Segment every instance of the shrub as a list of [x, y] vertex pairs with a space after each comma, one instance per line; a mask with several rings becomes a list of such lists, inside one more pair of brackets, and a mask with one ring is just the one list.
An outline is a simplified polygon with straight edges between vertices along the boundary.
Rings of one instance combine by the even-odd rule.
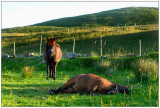
[[137, 79], [144, 82], [147, 81], [157, 81], [158, 79], [158, 64], [156, 60], [151, 59], [147, 59], [141, 58], [141, 59], [134, 61], [131, 63], [131, 67], [135, 72]]
[[29, 77], [29, 78], [33, 76], [34, 68], [33, 66], [29, 67], [30, 66], [27, 66], [23, 68], [21, 73], [22, 77], [26, 78]]
[[96, 52], [92, 51], [91, 50], [91, 55], [94, 57], [98, 57], [98, 54]]
[[116, 68], [111, 62], [112, 61], [106, 60], [108, 61], [99, 61], [94, 64], [94, 68], [96, 72], [103, 73], [104, 73], [108, 76], [115, 72]]

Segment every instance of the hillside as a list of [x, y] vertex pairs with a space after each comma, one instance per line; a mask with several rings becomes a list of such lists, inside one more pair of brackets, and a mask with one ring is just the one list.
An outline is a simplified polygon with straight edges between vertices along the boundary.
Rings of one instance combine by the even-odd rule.
[[86, 25], [90, 26], [91, 25], [93, 26], [98, 25], [102, 25], [115, 26], [119, 25], [121, 26], [125, 24], [130, 25], [134, 25], [135, 23], [139, 25], [152, 24], [157, 24], [158, 22], [158, 8], [146, 7], [127, 7], [129, 8], [124, 8], [112, 10], [100, 12], [98, 13], [84, 15], [73, 17], [62, 18], [60, 19], [51, 20], [44, 22], [32, 25], [35, 26], [53, 26], [66, 27], [81, 26]]
[[134, 25], [139, 25], [154, 24], [158, 24], [158, 8], [140, 7], [128, 7], [130, 8], [114, 9], [116, 10], [105, 11], [97, 13], [85, 15], [74, 17], [70, 17], [53, 20], [51, 20], [44, 22], [32, 25], [31, 26], [19, 27], [12, 28], [2, 29], [2, 33], [25, 33], [36, 32], [40, 32], [43, 30], [48, 31], [52, 31], [53, 26], [54, 28], [54, 30], [66, 29], [66, 27], [78, 27], [78, 29], [86, 28], [86, 24], [88, 28], [94, 28], [100, 26], [125, 26], [125, 23], [127, 26]]

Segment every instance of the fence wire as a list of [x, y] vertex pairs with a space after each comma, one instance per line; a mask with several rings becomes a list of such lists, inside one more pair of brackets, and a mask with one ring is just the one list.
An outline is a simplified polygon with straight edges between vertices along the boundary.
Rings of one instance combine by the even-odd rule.
[[[118, 56], [135, 55], [139, 55], [140, 50], [139, 45], [139, 40], [141, 40], [141, 49], [142, 55], [146, 55], [152, 52], [158, 52], [158, 46], [159, 44], [158, 39], [158, 35], [157, 30], [155, 34], [153, 31], [150, 32], [131, 35], [130, 34], [121, 36], [109, 36], [102, 38], [102, 45], [106, 42], [106, 46], [105, 44], [102, 48], [102, 55], [105, 56]], [[6, 54], [11, 55], [13, 55], [14, 51], [14, 40], [15, 42], [15, 54], [18, 55], [23, 55], [31, 53], [33, 53], [36, 55], [40, 55], [40, 51], [41, 35], [37, 35], [39, 36], [15, 36], [9, 37], [2, 37], [2, 55]], [[75, 53], [82, 55], [83, 54], [88, 54], [94, 56], [100, 56], [100, 52], [101, 47], [100, 38], [93, 38], [91, 39], [75, 39]], [[73, 52], [73, 39], [69, 40], [65, 40], [63, 41], [60, 39], [58, 39], [57, 42], [61, 47], [63, 55], [64, 54], [69, 52]], [[43, 35], [42, 40], [42, 41], [41, 53], [42, 55], [46, 45], [46, 37], [44, 36]], [[96, 43], [95, 45], [95, 40], [97, 40]], [[146, 36], [146, 37], [144, 36], [145, 34]]]

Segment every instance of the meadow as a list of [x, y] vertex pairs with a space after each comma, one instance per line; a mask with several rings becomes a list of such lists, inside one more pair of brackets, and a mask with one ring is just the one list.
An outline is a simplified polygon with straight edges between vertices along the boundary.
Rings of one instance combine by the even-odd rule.
[[[67, 27], [60, 28], [58, 27], [52, 31], [52, 26], [44, 27], [39, 27], [41, 30], [36, 32], [38, 26], [32, 26], [27, 29], [36, 29], [35, 32], [25, 32], [26, 27], [22, 28], [24, 32], [15, 32], [8, 33], [2, 32], [1, 52], [2, 55], [6, 54], [13, 55], [13, 41], [17, 42], [16, 43], [16, 55], [18, 56], [33, 52], [38, 57], [33, 57], [29, 58], [25, 57], [21, 58], [6, 58], [2, 57], [1, 88], [1, 106], [5, 107], [12, 106], [16, 106], [20, 107], [24, 106], [28, 107], [41, 106], [45, 107], [50, 106], [50, 107], [59, 106], [71, 106], [69, 107], [78, 106], [92, 107], [102, 106], [104, 107], [109, 106], [141, 106], [145, 107], [154, 106], [156, 107], [159, 106], [158, 79], [159, 81], [158, 68], [158, 54], [158, 27], [155, 23], [151, 25], [124, 26], [118, 27], [106, 26], [102, 26], [90, 28], [82, 27], [75, 27], [69, 28], [69, 33]], [[95, 96], [90, 95], [68, 94], [49, 95], [50, 88], [56, 89], [63, 85], [68, 79], [78, 74], [83, 74], [92, 73], [105, 78], [111, 81], [116, 82], [122, 85], [129, 85], [130, 95], [125, 94], [105, 95], [96, 94]], [[63, 54], [68, 52], [72, 52], [73, 44], [73, 39], [76, 39], [75, 53], [82, 54], [90, 54], [94, 57], [85, 58], [69, 59], [62, 59], [59, 63], [57, 67], [56, 81], [52, 79], [46, 80], [46, 65], [43, 61], [43, 58], [39, 57], [40, 41], [40, 36], [43, 36], [42, 45], [42, 53], [44, 49], [47, 37], [57, 37], [57, 43], [60, 44]], [[99, 49], [95, 47], [95, 40], [97, 40], [97, 45], [99, 45], [99, 38], [102, 34], [103, 38], [103, 44], [106, 39], [106, 44], [103, 48], [103, 55], [108, 57], [104, 59], [97, 57], [101, 54]], [[139, 55], [139, 39], [142, 43], [142, 56], [132, 57], [119, 57], [126, 55]], [[42, 33], [42, 29], [48, 29], [48, 31]]]
[[[95, 107], [99, 106], [104, 107], [109, 106], [107, 107], [119, 106], [123, 107], [124, 106], [139, 106], [143, 107], [150, 106], [155, 107], [159, 106], [158, 79], [157, 77], [155, 81], [139, 81], [136, 76], [135, 72], [132, 68], [131, 63], [140, 59], [146, 59], [150, 60], [150, 59], [154, 60], [158, 65], [158, 53], [154, 53], [143, 57], [121, 58], [114, 58], [104, 59], [97, 57], [86, 58], [70, 59], [63, 59], [58, 63], [56, 78], [55, 82], [52, 78], [46, 81], [46, 64], [42, 63], [43, 59], [39, 57], [27, 58], [11, 58], [13, 59], [2, 58], [2, 63], [1, 92], [1, 106], [4, 107], [17, 107], [15, 106], [22, 107], [33, 107], [37, 106], [42, 107], [68, 106], [73, 107], [79, 106], [84, 107]], [[130, 94], [101, 95], [97, 93], [95, 96], [90, 95], [68, 94], [49, 95], [50, 88], [56, 89], [63, 85], [68, 79], [80, 73], [86, 74], [88, 73], [92, 73], [105, 78], [111, 81], [119, 83], [123, 85], [129, 85], [128, 90], [129, 88]], [[115, 64], [110, 67], [104, 67], [110, 69], [110, 71], [97, 71], [96, 66], [100, 61], [109, 61]], [[24, 76], [24, 70], [31, 74]], [[157, 75], [159, 70], [156, 69]]]
[[[2, 55], [6, 54], [13, 55], [13, 44], [15, 40], [16, 44], [15, 42], [16, 51], [16, 55], [23, 55], [29, 53], [35, 53], [36, 55], [40, 55], [40, 41], [42, 35], [42, 53], [45, 48], [46, 40], [47, 37], [54, 37], [58, 38], [56, 43], [60, 44], [63, 54], [68, 52], [72, 52], [73, 50], [73, 39], [75, 38], [76, 41], [75, 46], [75, 53], [82, 54], [90, 54], [94, 56], [98, 56], [100, 55], [100, 51], [98, 48], [100, 45], [99, 39], [102, 34], [103, 40], [103, 44], [106, 40], [106, 44], [103, 48], [103, 55], [106, 56], [112, 56], [135, 55], [139, 55], [139, 40], [141, 40], [142, 44], [142, 55], [145, 55], [150, 53], [151, 52], [157, 52], [158, 50], [158, 26], [156, 25], [138, 25], [136, 26], [124, 26], [120, 27], [104, 26], [94, 27], [86, 29], [85, 27], [72, 27], [72, 32], [71, 30], [68, 34], [68, 28], [61, 28], [61, 27], [54, 29], [54, 31], [41, 32], [19, 33], [2, 33]], [[29, 27], [33, 29], [38, 28], [39, 27], [32, 26], [34, 27]], [[45, 30], [47, 28], [45, 27], [40, 27], [40, 28]], [[95, 40], [97, 40], [97, 43], [95, 48], [95, 46]], [[48, 31], [49, 30], [51, 29], [48, 29], [53, 27], [47, 27]], [[27, 28], [28, 27], [24, 27], [24, 29]]]

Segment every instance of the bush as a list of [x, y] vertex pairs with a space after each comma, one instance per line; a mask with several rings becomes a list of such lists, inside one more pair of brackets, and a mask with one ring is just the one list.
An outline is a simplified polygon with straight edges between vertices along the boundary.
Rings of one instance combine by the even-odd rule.
[[27, 66], [22, 69], [22, 74], [21, 72], [22, 77], [26, 78], [29, 77], [29, 78], [33, 76], [34, 68], [33, 66], [29, 67]]
[[141, 59], [134, 61], [131, 63], [131, 67], [135, 72], [136, 76], [139, 81], [144, 81], [142, 82], [149, 81], [157, 81], [158, 79], [158, 64], [156, 60], [151, 59], [147, 59], [141, 58]]
[[117, 69], [111, 62], [112, 61], [106, 60], [108, 61], [102, 61], [104, 60], [100, 61], [99, 61], [94, 64], [95, 71], [99, 73], [103, 73], [107, 75], [108, 76], [115, 72], [116, 68]]

